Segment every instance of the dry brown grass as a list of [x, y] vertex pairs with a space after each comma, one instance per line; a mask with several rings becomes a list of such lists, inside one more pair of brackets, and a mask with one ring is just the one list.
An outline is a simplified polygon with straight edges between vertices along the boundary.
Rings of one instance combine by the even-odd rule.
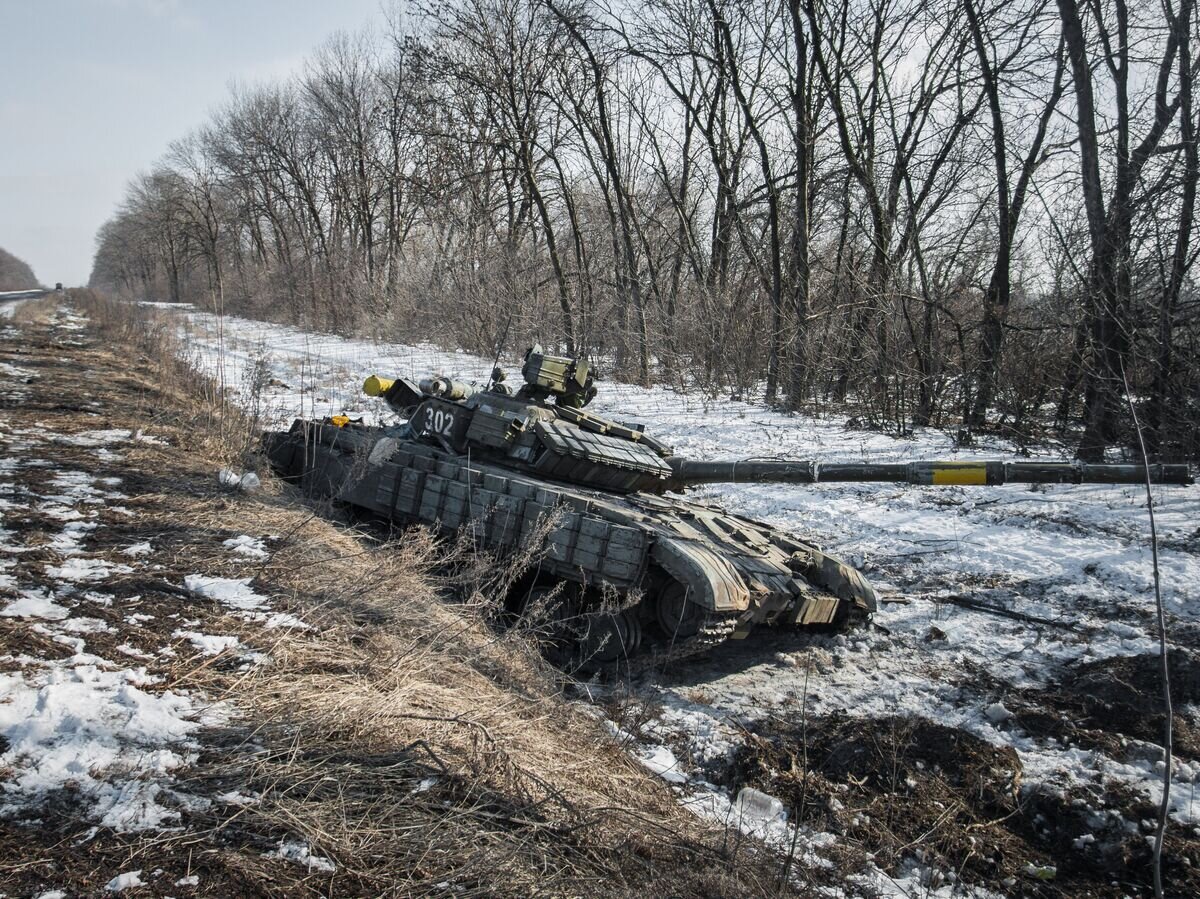
[[[266, 662], [242, 671], [230, 655], [201, 657], [176, 640], [177, 655], [156, 662], [165, 688], [199, 692], [236, 710], [230, 725], [206, 732], [199, 761], [180, 777], [182, 790], [211, 799], [234, 790], [258, 797], [250, 806], [217, 800], [206, 810], [185, 811], [183, 831], [136, 838], [103, 832], [85, 845], [72, 845], [82, 828], [68, 804], [46, 813], [35, 857], [0, 854], [0, 885], [32, 889], [48, 883], [92, 890], [118, 869], [162, 867], [171, 878], [198, 871], [206, 895], [732, 895], [778, 895], [779, 862], [760, 847], [731, 858], [723, 835], [681, 809], [667, 787], [631, 760], [587, 710], [564, 699], [558, 678], [519, 633], [496, 631], [483, 560], [466, 567], [475, 589], [468, 603], [447, 603], [438, 591], [449, 550], [418, 529], [384, 543], [331, 520], [268, 477], [257, 494], [233, 493], [215, 480], [220, 465], [245, 462], [250, 424], [182, 361], [165, 326], [120, 305], [77, 293], [72, 301], [88, 314], [100, 339], [72, 351], [72, 364], [37, 382], [30, 414], [63, 432], [98, 427], [95, 409], [82, 414], [57, 399], [82, 394], [100, 405], [104, 427], [146, 428], [173, 445], [128, 444], [120, 472], [137, 517], [109, 521], [89, 548], [101, 553], [147, 539], [156, 547], [150, 564], [105, 586], [119, 597], [136, 597], [163, 622], [182, 609], [208, 633], [232, 634], [268, 655]], [[307, 630], [265, 630], [179, 588], [185, 574], [253, 577], [254, 589], [313, 625]], [[263, 855], [285, 838], [303, 840], [338, 866], [332, 875]], [[233, 558], [220, 541], [239, 534], [276, 535], [265, 563]], [[170, 636], [149, 624], [132, 629], [113, 614], [122, 631], [110, 638], [152, 651]], [[31, 833], [6, 822], [0, 837], [30, 842]], [[83, 469], [96, 461], [65, 447], [63, 460]]]

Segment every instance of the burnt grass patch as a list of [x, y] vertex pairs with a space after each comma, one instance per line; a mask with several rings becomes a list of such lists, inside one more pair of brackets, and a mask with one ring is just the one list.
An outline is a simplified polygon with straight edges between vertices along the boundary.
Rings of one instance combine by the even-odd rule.
[[[856, 718], [838, 714], [791, 725], [771, 720], [752, 728], [727, 771], [725, 785], [734, 791], [748, 785], [778, 797], [789, 811], [789, 818], [813, 830], [838, 834], [843, 850], [869, 851], [875, 864], [894, 873], [917, 861], [929, 888], [955, 881], [985, 886], [1005, 894], [1040, 896], [1125, 896], [1151, 892], [1150, 843], [1142, 822], [1154, 819], [1156, 810], [1143, 797], [1118, 789], [1061, 793], [1040, 785], [1025, 784], [1020, 760], [1013, 748], [994, 745], [963, 731], [916, 717]], [[1200, 896], [1200, 839], [1176, 825], [1168, 831], [1163, 870], [1172, 896]]]

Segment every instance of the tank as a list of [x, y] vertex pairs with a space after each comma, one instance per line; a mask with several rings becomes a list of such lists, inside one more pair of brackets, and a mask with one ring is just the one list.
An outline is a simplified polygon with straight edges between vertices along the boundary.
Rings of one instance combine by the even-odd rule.
[[448, 534], [467, 533], [476, 545], [503, 560], [531, 550], [536, 561], [505, 599], [510, 616], [544, 626], [546, 652], [555, 663], [583, 670], [615, 665], [644, 666], [705, 652], [726, 640], [745, 638], [758, 626], [840, 629], [868, 619], [877, 607], [876, 593], [861, 573], [811, 542], [769, 525], [679, 496], [691, 485], [721, 482], [746, 483], [892, 482], [917, 485], [988, 485], [1014, 483], [1188, 484], [1193, 478], [1187, 465], [1150, 466], [1017, 461], [872, 463], [819, 463], [812, 461], [702, 461], [680, 456], [640, 427], [603, 418], [584, 410], [598, 389], [585, 361], [549, 355], [536, 346], [525, 354], [521, 386], [513, 392], [499, 367], [485, 386], [437, 376], [418, 381], [368, 376], [363, 391], [386, 402], [400, 422], [392, 426], [369, 426], [340, 415], [323, 421], [296, 420], [288, 432], [267, 433], [264, 446], [275, 470], [311, 495], [330, 498], [393, 526], [426, 525]]

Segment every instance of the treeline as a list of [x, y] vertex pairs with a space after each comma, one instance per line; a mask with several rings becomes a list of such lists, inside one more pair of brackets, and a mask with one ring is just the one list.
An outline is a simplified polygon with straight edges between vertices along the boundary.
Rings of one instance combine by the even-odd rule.
[[0, 247], [0, 291], [14, 291], [34, 289], [38, 288], [39, 284], [33, 271], [27, 263]]
[[216, 309], [386, 338], [444, 340], [486, 353], [535, 341], [594, 358], [609, 377], [692, 385], [803, 409], [847, 408], [864, 424], [900, 431], [915, 425], [1001, 430], [1022, 437], [1055, 426], [1090, 460], [1132, 443], [1125, 380], [1157, 456], [1179, 458], [1200, 453], [1200, 305], [1193, 270], [1198, 159], [1193, 57], [1200, 42], [1194, 0], [642, 0], [447, 0], [398, 14], [377, 32], [332, 37], [289, 81], [235, 90], [225, 108], [130, 186], [125, 204], [100, 233], [92, 285], [134, 297], [194, 301]]

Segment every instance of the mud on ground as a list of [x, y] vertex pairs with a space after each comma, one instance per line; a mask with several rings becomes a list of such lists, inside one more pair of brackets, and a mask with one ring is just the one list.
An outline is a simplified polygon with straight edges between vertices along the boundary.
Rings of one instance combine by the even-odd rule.
[[[910, 856], [949, 874], [934, 878], [934, 889], [959, 879], [1008, 894], [1058, 896], [1124, 896], [1145, 890], [1149, 876], [1150, 848], [1145, 827], [1130, 828], [1125, 816], [1152, 821], [1158, 810], [1132, 792], [1109, 792], [1104, 795], [1063, 792], [1025, 786], [1020, 758], [1011, 748], [995, 746], [968, 733], [920, 718], [816, 717], [795, 727], [773, 722], [754, 728], [725, 773], [735, 787], [753, 786], [780, 798], [810, 828], [840, 835], [848, 846], [870, 851], [876, 864], [893, 871]], [[1171, 896], [1200, 895], [1200, 838], [1174, 827], [1166, 845], [1167, 873]]]

